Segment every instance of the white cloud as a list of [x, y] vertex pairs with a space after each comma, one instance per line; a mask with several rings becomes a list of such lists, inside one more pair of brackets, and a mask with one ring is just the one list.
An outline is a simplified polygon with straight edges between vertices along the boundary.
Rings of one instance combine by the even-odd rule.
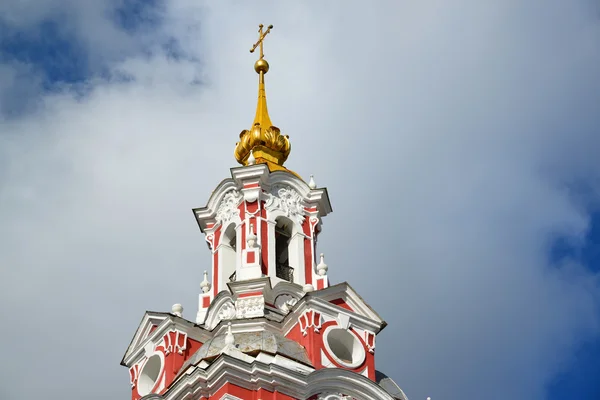
[[[267, 5], [224, 3], [217, 8], [182, 0], [169, 2], [159, 35], [175, 36], [184, 50], [201, 61], [172, 61], [158, 54], [147, 60], [135, 56], [113, 67], [137, 78], [130, 82], [93, 81], [89, 96], [46, 95], [41, 111], [0, 124], [0, 239], [0, 263], [7, 278], [0, 298], [13, 305], [0, 314], [8, 329], [1, 334], [5, 343], [27, 343], [9, 356], [15, 361], [0, 367], [3, 382], [12, 382], [5, 398], [22, 397], [19, 382], [52, 398], [127, 396], [127, 372], [117, 365], [144, 309], [168, 310], [172, 303], [183, 302], [186, 316], [194, 316], [201, 272], [209, 267], [208, 251], [189, 209], [204, 205], [212, 189], [229, 174], [236, 137], [253, 119], [257, 79], [248, 52], [257, 22], [275, 25], [264, 49], [272, 68], [266, 78], [271, 119], [291, 137], [293, 149], [287, 166], [304, 176], [314, 173], [318, 184], [329, 188], [335, 212], [325, 220], [321, 244], [334, 281], [348, 280], [389, 323], [377, 345], [377, 366], [396, 379], [411, 398], [544, 398], [544, 386], [582, 340], [598, 333], [598, 278], [574, 262], [557, 269], [547, 261], [548, 242], [554, 233], [582, 237], [589, 225], [588, 209], [565, 185], [582, 180], [596, 185], [600, 165], [595, 154], [600, 144], [594, 129], [599, 123], [594, 106], [599, 104], [600, 27], [583, 1], [485, 4], [466, 0], [452, 5], [441, 1], [365, 4], [342, 2], [316, 6], [273, 3]], [[101, 32], [110, 23], [81, 7]], [[94, 35], [104, 49], [115, 39]], [[200, 76], [204, 85], [189, 85]]]

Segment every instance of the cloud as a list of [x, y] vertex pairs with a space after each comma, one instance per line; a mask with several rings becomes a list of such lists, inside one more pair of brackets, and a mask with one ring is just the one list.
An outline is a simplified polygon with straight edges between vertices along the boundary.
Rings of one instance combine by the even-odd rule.
[[[6, 399], [22, 398], [22, 388], [54, 398], [128, 396], [127, 373], [118, 363], [145, 309], [168, 310], [172, 303], [183, 302], [186, 317], [193, 319], [202, 271], [210, 268], [209, 254], [189, 209], [204, 205], [212, 189], [230, 173], [236, 136], [252, 122], [257, 80], [247, 51], [252, 44], [255, 22], [275, 25], [264, 49], [272, 68], [266, 78], [271, 120], [290, 136], [294, 148], [287, 165], [304, 177], [314, 173], [319, 185], [328, 187], [335, 212], [326, 218], [320, 243], [334, 282], [347, 281], [390, 323], [377, 342], [377, 366], [395, 379], [411, 398], [544, 398], [546, 385], [583, 341], [598, 334], [598, 277], [573, 259], [558, 265], [548, 258], [549, 244], [556, 235], [583, 239], [590, 223], [590, 208], [598, 199], [598, 190], [590, 190], [584, 197], [572, 187], [582, 183], [597, 189], [599, 167], [596, 105], [600, 103], [600, 25], [590, 1], [517, 2], [391, 2], [374, 5], [334, 2], [319, 5], [270, 3], [266, 5], [223, 3], [217, 7], [188, 0], [176, 0], [160, 6], [156, 32], [135, 33], [118, 26], [107, 11], [117, 3], [76, 2], [67, 19], [93, 56], [92, 65], [109, 65], [111, 74], [86, 80], [84, 93], [68, 89], [40, 94], [42, 106], [27, 114], [0, 122], [0, 263], [4, 278], [0, 299], [11, 306], [0, 311], [6, 329], [0, 337], [13, 348], [0, 370]], [[58, 3], [31, 2], [32, 7], [10, 15], [13, 25], [25, 29], [46, 18]], [[149, 43], [173, 37], [184, 58], [172, 58], [161, 46], [149, 53], [141, 50]], [[2, 93], [27, 87], [14, 78]], [[90, 24], [74, 21], [84, 15]]]

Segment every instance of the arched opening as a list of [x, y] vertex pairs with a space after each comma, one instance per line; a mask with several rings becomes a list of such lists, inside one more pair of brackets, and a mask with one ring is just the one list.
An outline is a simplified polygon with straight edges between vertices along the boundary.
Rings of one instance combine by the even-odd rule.
[[147, 361], [144, 365], [139, 377], [137, 389], [139, 394], [142, 396], [149, 394], [155, 386], [162, 368], [162, 358], [157, 354], [153, 354]]
[[361, 365], [365, 358], [366, 354], [362, 344], [355, 335], [347, 330], [333, 326], [326, 329], [323, 335], [325, 346], [331, 356], [340, 364], [349, 368], [355, 368]]
[[222, 237], [222, 243], [220, 248], [221, 258], [220, 256], [221, 261], [220, 266], [225, 282], [230, 281], [235, 281], [235, 276], [237, 260], [237, 235], [235, 223], [231, 223], [225, 230]]
[[289, 219], [282, 217], [276, 218], [275, 235], [275, 261], [276, 277], [290, 282], [294, 282], [294, 267], [290, 265], [290, 255], [289, 246], [293, 231], [293, 224]]

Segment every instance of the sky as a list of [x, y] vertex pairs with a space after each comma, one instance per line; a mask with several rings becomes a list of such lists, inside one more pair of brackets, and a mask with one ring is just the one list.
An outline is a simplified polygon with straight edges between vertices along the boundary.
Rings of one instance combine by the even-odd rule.
[[0, 329], [4, 363], [0, 363], [0, 400], [129, 398], [129, 373], [119, 363], [145, 311], [169, 311], [173, 303], [182, 303], [185, 317], [194, 320], [203, 271], [210, 268], [209, 251], [190, 210], [205, 205], [211, 192], [236, 164], [232, 153], [240, 131], [248, 128], [254, 118], [257, 80], [249, 47], [255, 42], [258, 23], [275, 25], [264, 46], [271, 68], [266, 78], [271, 121], [291, 137], [292, 151], [286, 165], [305, 178], [313, 173], [318, 186], [328, 188], [334, 212], [324, 219], [318, 250], [325, 253], [332, 284], [348, 281], [389, 324], [377, 340], [376, 366], [396, 381], [411, 399], [600, 399], [600, 157], [600, 3], [596, 0], [466, 0], [283, 2], [172, 0], [32, 0], [0, 3]]

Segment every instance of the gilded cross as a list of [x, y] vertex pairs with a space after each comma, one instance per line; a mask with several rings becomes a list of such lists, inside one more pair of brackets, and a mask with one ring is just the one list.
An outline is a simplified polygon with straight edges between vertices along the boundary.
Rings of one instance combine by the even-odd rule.
[[263, 49], [263, 42], [266, 36], [270, 31], [273, 27], [273, 25], [269, 25], [266, 30], [263, 34], [263, 24], [261, 24], [260, 23], [258, 33], [259, 31], [259, 38], [250, 51], [252, 53], [255, 51], [258, 46], [260, 46], [260, 55], [259, 60], [264, 58]]

